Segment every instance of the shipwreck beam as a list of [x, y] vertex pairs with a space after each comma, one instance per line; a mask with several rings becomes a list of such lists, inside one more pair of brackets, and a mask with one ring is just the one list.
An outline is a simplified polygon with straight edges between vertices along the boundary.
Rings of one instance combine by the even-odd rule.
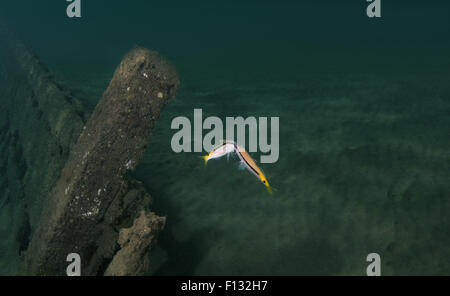
[[[121, 62], [101, 100], [95, 109], [70, 153], [61, 175], [50, 194], [47, 204], [24, 258], [24, 273], [36, 275], [64, 275], [67, 267], [66, 257], [70, 253], [77, 253], [82, 257], [82, 275], [102, 274], [116, 253], [121, 250], [118, 243], [120, 227], [129, 227], [140, 210], [148, 210], [149, 196], [138, 182], [127, 179], [127, 171], [134, 169], [139, 162], [145, 150], [151, 132], [163, 108], [176, 93], [179, 85], [179, 81], [176, 70], [157, 53], [141, 48], [136, 48], [127, 54]], [[151, 230], [153, 236], [164, 226], [164, 219], [152, 214], [146, 214], [144, 219]], [[149, 240], [147, 244], [139, 248], [143, 252], [147, 252], [153, 240]], [[127, 270], [128, 274], [139, 274], [142, 270], [141, 266], [139, 270]], [[131, 205], [127, 212], [126, 201]], [[128, 264], [122, 260], [122, 264]]]

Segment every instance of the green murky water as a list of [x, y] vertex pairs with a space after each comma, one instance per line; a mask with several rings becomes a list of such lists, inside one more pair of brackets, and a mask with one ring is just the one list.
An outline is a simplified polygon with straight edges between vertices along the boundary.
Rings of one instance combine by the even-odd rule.
[[[365, 274], [367, 253], [375, 252], [381, 254], [383, 274], [450, 274], [450, 217], [450, 71], [448, 6], [440, 2], [426, 7], [410, 1], [408, 6], [387, 4], [382, 21], [369, 20], [364, 14], [365, 1], [354, 5], [291, 3], [273, 4], [250, 1], [245, 4], [148, 4], [141, 8], [114, 4], [108, 12], [100, 13], [102, 6], [86, 6], [86, 19], [73, 22], [65, 19], [56, 5], [44, 12], [51, 16], [41, 23], [42, 30], [28, 28], [25, 24], [10, 20], [57, 74], [90, 109], [100, 97], [122, 55], [135, 44], [158, 50], [172, 61], [179, 71], [182, 83], [178, 96], [165, 109], [150, 140], [148, 151], [134, 175], [144, 182], [154, 199], [154, 210], [168, 219], [157, 248], [150, 254], [153, 264], [149, 274], [167, 275], [254, 274], [298, 275], [315, 274], [324, 275]], [[205, 169], [198, 153], [173, 153], [170, 144], [174, 131], [170, 129], [171, 120], [178, 115], [193, 118], [193, 108], [202, 108], [205, 116], [278, 116], [280, 120], [280, 156], [277, 163], [260, 165], [276, 191], [271, 197], [253, 175], [237, 169], [236, 161], [223, 159], [210, 162]], [[57, 39], [58, 32], [65, 32], [61, 40]], [[61, 29], [51, 27], [61, 21]], [[17, 13], [23, 10], [10, 8]]]

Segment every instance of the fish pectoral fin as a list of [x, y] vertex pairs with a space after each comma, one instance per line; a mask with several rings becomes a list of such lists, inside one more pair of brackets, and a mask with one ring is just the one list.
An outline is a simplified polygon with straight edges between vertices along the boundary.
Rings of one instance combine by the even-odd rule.
[[239, 170], [245, 170], [246, 168], [246, 166], [244, 162], [242, 161], [240, 161], [238, 167]]

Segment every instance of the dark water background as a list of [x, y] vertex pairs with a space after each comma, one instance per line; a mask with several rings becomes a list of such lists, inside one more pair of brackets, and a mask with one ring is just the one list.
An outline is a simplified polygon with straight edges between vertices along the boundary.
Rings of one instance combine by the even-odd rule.
[[[367, 1], [94, 1], [82, 1], [82, 19], [68, 19], [65, 13], [66, 1], [2, 1], [0, 5], [0, 19], [16, 32], [78, 97], [91, 109], [95, 106], [123, 55], [135, 44], [157, 50], [174, 63], [181, 77], [182, 86], [177, 97], [165, 110], [150, 141], [149, 149], [134, 175], [144, 183], [155, 199], [155, 211], [168, 216], [168, 225], [151, 256], [153, 264], [149, 274], [318, 274], [322, 275], [365, 274], [367, 253], [374, 252], [381, 254], [383, 274], [450, 274], [450, 95], [450, 5], [444, 1], [382, 1], [382, 19], [369, 19], [365, 12]], [[206, 170], [195, 153], [174, 154], [170, 148], [171, 135], [170, 122], [176, 116], [193, 117], [193, 108], [203, 108], [204, 116], [280, 116], [280, 159], [276, 164], [262, 164], [269, 180], [277, 190], [272, 198], [251, 174], [237, 170], [235, 165], [226, 161], [212, 162]]]

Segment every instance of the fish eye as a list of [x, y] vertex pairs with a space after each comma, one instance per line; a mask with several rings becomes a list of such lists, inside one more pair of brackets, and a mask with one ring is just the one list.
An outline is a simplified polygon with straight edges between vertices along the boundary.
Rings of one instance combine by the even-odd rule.
[[263, 180], [263, 183], [266, 183], [266, 180]]

